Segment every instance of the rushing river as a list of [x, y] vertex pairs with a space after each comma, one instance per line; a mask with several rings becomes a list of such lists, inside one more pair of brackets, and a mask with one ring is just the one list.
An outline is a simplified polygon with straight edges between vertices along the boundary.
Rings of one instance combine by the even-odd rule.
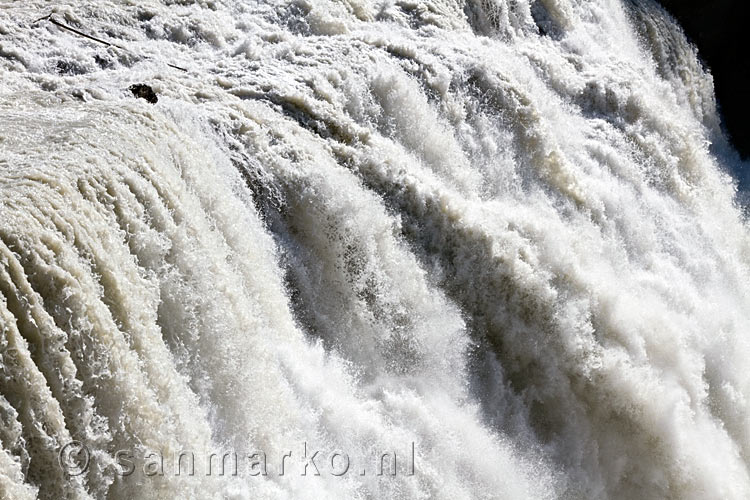
[[[750, 234], [732, 175], [738, 158], [721, 133], [711, 79], [677, 25], [651, 0], [314, 0], [186, 0], [94, 2], [0, 1], [0, 499], [121, 499], [613, 499], [746, 500], [750, 495]], [[154, 88], [158, 104], [135, 98], [127, 88], [140, 82]]]

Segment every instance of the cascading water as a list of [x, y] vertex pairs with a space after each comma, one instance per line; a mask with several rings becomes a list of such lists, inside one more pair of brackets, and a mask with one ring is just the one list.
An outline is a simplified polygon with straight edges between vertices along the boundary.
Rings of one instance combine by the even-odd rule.
[[[125, 1], [113, 3], [32, 1], [0, 3], [0, 499], [278, 499], [745, 499], [750, 497], [750, 236], [729, 170], [735, 157], [720, 130], [711, 80], [675, 23], [651, 0], [408, 0]], [[157, 91], [157, 105], [132, 97], [127, 88], [145, 81]], [[118, 45], [108, 47], [61, 28], [61, 24]], [[194, 472], [173, 459], [185, 451], [194, 459]], [[228, 452], [229, 470], [217, 470]]]

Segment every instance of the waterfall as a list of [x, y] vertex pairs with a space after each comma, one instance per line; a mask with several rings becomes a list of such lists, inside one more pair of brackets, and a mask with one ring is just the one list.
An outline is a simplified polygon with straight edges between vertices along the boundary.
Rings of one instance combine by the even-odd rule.
[[[750, 489], [750, 235], [733, 171], [738, 161], [720, 126], [711, 78], [675, 21], [652, 0], [258, 0], [172, 0], [106, 3], [29, 1], [0, 5], [0, 499], [20, 499], [747, 499]], [[149, 84], [159, 97], [155, 105], [132, 96], [129, 85]]]

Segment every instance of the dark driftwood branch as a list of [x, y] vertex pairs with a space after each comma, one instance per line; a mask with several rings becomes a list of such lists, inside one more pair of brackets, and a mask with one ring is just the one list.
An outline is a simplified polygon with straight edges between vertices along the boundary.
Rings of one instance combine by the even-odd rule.
[[35, 20], [31, 23], [32, 25], [37, 23], [40, 21], [44, 20], [48, 20], [52, 15], [53, 14], [49, 14], [46, 16], [44, 16], [40, 18]]
[[[52, 17], [52, 13], [33, 21], [32, 25], [40, 21], [45, 20], [50, 22], [56, 26], [63, 29], [85, 38], [91, 40], [109, 47], [113, 47], [129, 52], [129, 50], [123, 47], [113, 43], [94, 37], [72, 27], [58, 21]], [[189, 71], [185, 68], [168, 63], [164, 63], [170, 67], [185, 72]]]
[[184, 72], [185, 72], [189, 71], [185, 68], [170, 64], [171, 63], [163, 63], [170, 67]]
[[76, 29], [59, 22], [53, 18], [50, 17], [49, 20], [52, 24], [86, 38], [105, 45], [108, 46], [113, 46], [120, 49], [127, 50], [117, 45], [95, 37], [84, 33]]

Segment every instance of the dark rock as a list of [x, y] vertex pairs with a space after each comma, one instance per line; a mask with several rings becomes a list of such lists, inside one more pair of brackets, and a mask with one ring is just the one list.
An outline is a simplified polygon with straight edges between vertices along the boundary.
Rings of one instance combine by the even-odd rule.
[[56, 65], [57, 72], [61, 74], [70, 75], [79, 75], [84, 74], [88, 71], [81, 65], [75, 61], [59, 60]]
[[97, 55], [94, 56], [95, 63], [96, 62], [100, 68], [104, 69], [108, 69], [113, 67], [113, 63], [110, 59], [97, 54]]
[[135, 84], [128, 87], [135, 97], [144, 99], [148, 102], [154, 104], [158, 102], [158, 98], [156, 94], [153, 89], [149, 86], [144, 84]]
[[688, 37], [697, 45], [699, 55], [713, 75], [716, 95], [726, 130], [733, 144], [744, 159], [750, 157], [750, 101], [746, 95], [748, 83], [750, 79], [750, 59], [748, 55], [746, 2], [731, 0], [660, 0], [661, 4], [678, 20]]

